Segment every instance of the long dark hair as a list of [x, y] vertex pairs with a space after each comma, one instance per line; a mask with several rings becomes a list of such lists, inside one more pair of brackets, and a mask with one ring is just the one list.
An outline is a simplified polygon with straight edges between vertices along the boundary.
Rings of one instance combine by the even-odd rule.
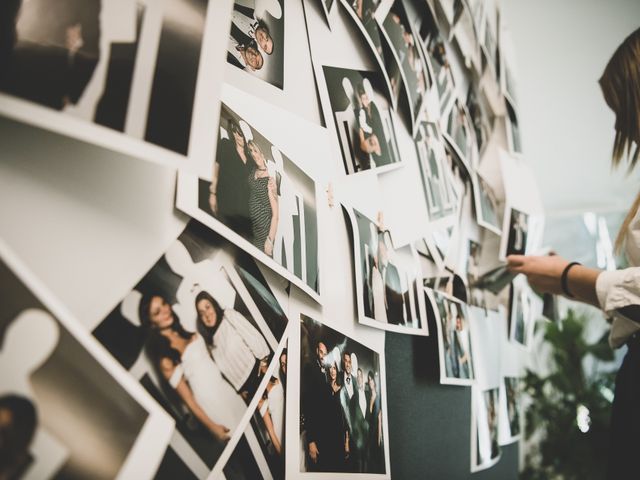
[[216, 314], [217, 320], [216, 325], [212, 327], [206, 326], [198, 313], [197, 318], [197, 331], [203, 338], [208, 346], [213, 346], [213, 337], [223, 319], [224, 311], [216, 300], [206, 291], [201, 291], [196, 297], [195, 302], [196, 312], [197, 310], [197, 306], [200, 301], [205, 300], [209, 301], [213, 307]]
[[[170, 340], [159, 331], [154, 325], [151, 320], [149, 312], [150, 306], [153, 298], [158, 297], [167, 302], [163, 295], [156, 293], [148, 293], [143, 295], [138, 308], [138, 315], [145, 333], [145, 347], [150, 357], [158, 362], [163, 358], [169, 358], [175, 366], [181, 362], [181, 354], [175, 349], [171, 347]], [[169, 328], [175, 332], [183, 339], [190, 339], [194, 333], [188, 331], [181, 325], [179, 317], [171, 307], [172, 314], [174, 321]]]

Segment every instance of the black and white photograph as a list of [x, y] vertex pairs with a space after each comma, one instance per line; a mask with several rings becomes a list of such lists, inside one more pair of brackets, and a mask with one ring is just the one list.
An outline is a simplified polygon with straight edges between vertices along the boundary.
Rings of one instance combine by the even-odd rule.
[[530, 215], [521, 210], [506, 206], [503, 225], [502, 241], [500, 251], [500, 259], [504, 259], [510, 255], [523, 255], [527, 253], [528, 237], [530, 226]]
[[507, 124], [507, 139], [510, 151], [513, 153], [522, 153], [522, 145], [517, 113], [513, 105], [509, 101], [505, 101], [508, 114], [505, 119]]
[[[322, 72], [326, 83], [331, 111], [339, 142], [346, 173], [351, 174], [374, 169], [378, 172], [384, 171], [401, 165], [394, 123], [389, 103], [384, 93], [384, 77], [378, 72], [369, 72], [329, 66], [322, 66]], [[327, 119], [328, 124], [332, 121]]]
[[499, 387], [484, 390], [479, 387], [474, 385], [472, 388], [472, 418], [475, 420], [472, 426], [472, 451], [471, 471], [476, 472], [486, 469], [494, 465], [499, 461], [501, 453], [499, 442]]
[[469, 87], [467, 95], [466, 104], [467, 109], [474, 131], [477, 147], [480, 156], [481, 156], [492, 135], [494, 119], [487, 101], [483, 92], [478, 88], [476, 84], [472, 83]]
[[438, 291], [424, 289], [425, 293], [431, 305], [435, 315], [438, 332], [438, 340], [440, 371], [440, 380], [441, 384], [460, 385], [471, 385], [475, 379], [472, 357], [471, 344], [469, 332], [469, 319], [467, 305], [455, 298]]
[[[188, 214], [209, 226], [298, 286], [319, 302], [318, 224], [316, 205], [316, 183], [282, 150], [255, 127], [251, 119], [241, 115], [222, 101], [216, 155], [211, 168], [211, 178], [207, 179], [186, 174], [179, 176], [177, 206]], [[322, 154], [317, 148], [306, 160]], [[246, 94], [240, 94], [245, 97], [249, 108], [251, 102]]]
[[344, 210], [349, 220], [353, 234], [353, 244], [358, 314], [360, 323], [377, 328], [397, 332], [418, 335], [428, 335], [426, 307], [422, 293], [422, 274], [417, 252], [413, 246], [394, 247], [390, 231], [380, 227], [380, 222], [375, 222], [357, 210], [344, 206]]
[[[56, 4], [56, 15], [51, 14], [51, 3], [41, 0], [20, 1], [9, 0], [3, 8], [3, 24], [0, 33], [4, 39], [0, 64], [0, 92], [6, 94], [0, 108], [6, 114], [17, 116], [24, 121], [97, 142], [104, 141], [106, 132], [112, 130], [181, 155], [189, 154], [204, 36], [207, 23], [209, 0], [172, 0], [165, 2], [146, 0], [64, 0]], [[28, 101], [20, 103], [10, 102], [8, 96]]]
[[478, 145], [476, 141], [474, 128], [471, 117], [466, 107], [462, 101], [456, 99], [450, 111], [443, 114], [441, 120], [443, 131], [443, 137], [447, 140], [450, 147], [455, 151], [456, 157], [460, 159], [466, 170], [470, 174], [473, 170], [477, 168], [479, 160]]
[[492, 188], [489, 184], [477, 171], [472, 177], [472, 182], [474, 201], [474, 208], [478, 225], [498, 235], [502, 235], [502, 220], [499, 216], [498, 200]]
[[446, 151], [438, 125], [434, 123], [421, 122], [418, 127], [417, 134], [415, 140], [422, 180], [423, 189], [430, 221], [434, 221], [457, 213], [458, 197], [452, 178], [452, 174]]
[[268, 380], [267, 372], [283, 340], [288, 319], [253, 259], [226, 240], [195, 221], [191, 221], [162, 257], [93, 331], [94, 335], [111, 353], [148, 391], [176, 421], [175, 435], [180, 438], [178, 455], [184, 459], [196, 459], [200, 470], [212, 470], [231, 437], [245, 429], [247, 413], [255, 409]]
[[515, 342], [525, 347], [529, 346], [531, 337], [533, 333], [533, 314], [531, 302], [531, 296], [533, 293], [521, 275], [512, 281], [509, 294], [509, 337], [512, 342]]
[[505, 445], [521, 439], [521, 422], [522, 414], [521, 399], [523, 384], [522, 378], [505, 376], [500, 387], [500, 420], [499, 425], [500, 435], [499, 440], [501, 445]]
[[386, 412], [386, 390], [384, 382], [384, 362], [381, 354], [350, 337], [302, 313], [299, 320], [299, 359], [295, 359], [299, 371], [295, 378], [299, 381], [299, 470], [304, 478], [321, 478], [313, 473], [338, 472], [345, 478], [350, 474], [372, 474], [371, 478], [388, 478], [389, 466], [388, 439]]
[[[417, 38], [402, 1], [398, 0], [384, 0], [375, 15], [383, 34], [388, 41], [390, 53], [385, 59], [388, 71], [399, 69], [402, 80], [404, 91], [407, 95], [411, 125], [414, 132], [417, 124], [417, 120], [425, 106], [427, 91], [433, 84], [423, 52], [420, 47]], [[396, 63], [391, 68], [388, 63]]]
[[223, 470], [225, 480], [276, 480], [285, 478], [284, 450], [286, 381], [288, 354], [286, 346], [278, 355], [278, 360], [274, 371], [270, 372], [270, 378], [245, 433], [236, 446]]
[[2, 420], [2, 461], [0, 465], [0, 476], [7, 479], [28, 478], [86, 478], [151, 477], [160, 463], [172, 431], [171, 420], [145, 391], [127, 375], [86, 331], [42, 286], [2, 244], [0, 248], [0, 278], [4, 292], [0, 320], [0, 368], [3, 373], [0, 391], [0, 416]]
[[244, 71], [259, 78], [280, 89], [284, 88], [285, 30], [285, 11], [284, 0], [235, 0], [232, 11], [227, 56], [227, 62]]
[[393, 62], [385, 62], [385, 60], [391, 53], [389, 47], [383, 40], [383, 34], [377, 19], [376, 14], [381, 5], [381, 0], [340, 0], [341, 4], [349, 14], [362, 34], [365, 40], [370, 47], [385, 81], [387, 91], [390, 97], [393, 108], [396, 108], [402, 81], [402, 77], [400, 69], [397, 63]]

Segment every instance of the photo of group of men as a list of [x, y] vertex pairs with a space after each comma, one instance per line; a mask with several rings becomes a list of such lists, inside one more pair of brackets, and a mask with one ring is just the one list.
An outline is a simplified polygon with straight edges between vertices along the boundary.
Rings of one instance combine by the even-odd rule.
[[349, 337], [305, 315], [300, 316], [300, 438], [301, 448], [304, 452], [304, 459], [301, 463], [301, 472], [386, 473], [387, 434], [383, 428], [383, 388], [381, 384], [380, 355]]

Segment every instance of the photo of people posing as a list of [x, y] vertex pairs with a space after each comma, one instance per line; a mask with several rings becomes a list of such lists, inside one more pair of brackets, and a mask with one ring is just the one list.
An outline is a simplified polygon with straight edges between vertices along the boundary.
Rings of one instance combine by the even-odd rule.
[[146, 396], [139, 386], [129, 381], [125, 372], [112, 362], [81, 324], [55, 306], [49, 310], [50, 298], [39, 285], [28, 285], [23, 279], [32, 278], [17, 261], [2, 248], [0, 264], [0, 279], [4, 292], [0, 316], [0, 369], [3, 373], [0, 388], [0, 419], [1, 445], [0, 478], [8, 479], [29, 478], [108, 478], [140, 476], [151, 477], [154, 472], [154, 462], [162, 456], [171, 432], [171, 423], [162, 410]]
[[475, 211], [477, 224], [491, 231], [498, 235], [502, 233], [501, 227], [502, 222], [498, 215], [498, 201], [492, 188], [482, 176], [476, 172], [472, 177], [472, 181]]
[[472, 387], [472, 418], [475, 420], [472, 426], [472, 472], [483, 470], [492, 466], [499, 460], [501, 452], [499, 444], [499, 387], [483, 390], [476, 386]]
[[284, 38], [284, 0], [235, 0], [232, 13], [227, 54], [227, 62], [265, 81], [278, 88], [283, 90], [284, 76], [284, 51], [285, 47]]
[[446, 50], [444, 38], [442, 36], [437, 23], [432, 13], [430, 8], [425, 8], [422, 22], [419, 29], [419, 35], [422, 41], [421, 44], [425, 49], [424, 54], [428, 59], [428, 63], [431, 67], [433, 71], [433, 78], [438, 94], [440, 112], [449, 112], [456, 97], [453, 77]]
[[[6, 0], [1, 7], [0, 91], [88, 122], [115, 130], [183, 155], [188, 153], [193, 110], [208, 1], [174, 0], [163, 2], [148, 0], [63, 0], [56, 3], [55, 14], [51, 14], [51, 4], [44, 0]], [[148, 92], [143, 101], [135, 92]], [[68, 133], [74, 136], [74, 130], [70, 125]]]
[[286, 347], [278, 355], [278, 364], [275, 371], [271, 372], [271, 376], [248, 426], [242, 438], [235, 448], [223, 470], [225, 480], [284, 480], [285, 476], [284, 450], [285, 418], [285, 402], [287, 367], [288, 355]]
[[428, 335], [428, 328], [426, 320], [426, 308], [421, 290], [423, 280], [417, 252], [411, 244], [395, 249], [390, 232], [382, 227], [380, 221], [375, 222], [355, 209], [343, 207], [350, 221], [353, 232], [357, 302], [360, 323], [387, 330], [418, 335]]
[[456, 214], [458, 197], [451, 177], [452, 175], [451, 168], [439, 129], [438, 125], [434, 123], [421, 122], [418, 127], [417, 134], [415, 140], [421, 174], [424, 193], [430, 222]]
[[300, 466], [301, 472], [328, 472], [384, 474], [387, 470], [388, 451], [386, 425], [386, 402], [383, 398], [385, 392], [379, 354], [347, 336], [305, 315], [300, 316], [300, 447], [302, 456]]
[[476, 168], [479, 160], [478, 149], [473, 126], [471, 118], [464, 104], [460, 100], [456, 99], [450, 111], [443, 114], [441, 121], [444, 129], [443, 135], [455, 152], [457, 157], [461, 160], [467, 172], [470, 172]]
[[[389, 9], [387, 1], [385, 6], [380, 8], [376, 16], [382, 31], [389, 43], [391, 55], [386, 55], [385, 60], [388, 71], [399, 70], [406, 95], [407, 95], [411, 122], [414, 131], [417, 123], [417, 119], [423, 109], [427, 90], [431, 86], [432, 82], [425, 58], [419, 46], [418, 41], [401, 0], [393, 0]], [[389, 66], [390, 62], [394, 62], [395, 66]], [[382, 16], [386, 11], [386, 16]]]
[[435, 315], [438, 332], [439, 357], [440, 361], [440, 380], [442, 384], [463, 385], [471, 385], [475, 376], [473, 366], [469, 329], [467, 305], [461, 302], [455, 298], [438, 291], [425, 289], [426, 294], [432, 306]]
[[217, 150], [211, 180], [198, 179], [198, 208], [247, 241], [246, 250], [261, 260], [265, 259], [274, 261], [314, 291], [318, 292], [318, 244], [315, 183], [281, 151], [223, 103], [221, 107], [220, 125]]
[[513, 254], [522, 255], [526, 254], [529, 228], [529, 214], [515, 208], [506, 208], [504, 229], [506, 234], [506, 244], [504, 241], [501, 250], [504, 254], [502, 258]]
[[522, 153], [522, 146], [520, 132], [517, 115], [515, 109], [509, 101], [506, 101], [507, 113], [508, 113], [507, 120], [507, 130], [508, 144], [511, 152], [516, 153]]
[[197, 455], [211, 470], [221, 454], [227, 442], [241, 422], [255, 395], [261, 395], [260, 385], [286, 328], [287, 319], [253, 260], [228, 242], [202, 225], [192, 221], [167, 251], [133, 289], [94, 330], [93, 334], [172, 416], [176, 423], [176, 435], [182, 436], [184, 452], [176, 451], [187, 458]]
[[501, 420], [500, 431], [501, 431], [500, 442], [502, 444], [510, 443], [520, 438], [521, 428], [521, 408], [520, 404], [521, 388], [521, 379], [516, 377], [504, 377], [503, 382], [500, 401], [501, 401], [501, 419], [506, 420], [503, 426]]
[[346, 173], [351, 174], [367, 170], [399, 165], [400, 159], [396, 138], [395, 129], [388, 102], [384, 94], [384, 80], [381, 73], [353, 70], [323, 65], [322, 69], [327, 87], [331, 109], [340, 145]]
[[532, 324], [533, 320], [530, 296], [532, 292], [525, 281], [520, 278], [516, 277], [511, 284], [509, 302], [509, 315], [510, 339], [526, 347], [529, 343], [533, 328]]

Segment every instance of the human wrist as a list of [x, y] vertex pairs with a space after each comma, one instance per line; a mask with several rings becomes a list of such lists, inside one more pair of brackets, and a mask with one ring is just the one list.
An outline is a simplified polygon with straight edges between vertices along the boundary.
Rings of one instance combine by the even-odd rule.
[[575, 298], [575, 294], [570, 289], [569, 284], [570, 278], [569, 280], [569, 275], [571, 271], [582, 265], [578, 262], [568, 262], [565, 266], [560, 276], [560, 287], [562, 294], [569, 298]]

